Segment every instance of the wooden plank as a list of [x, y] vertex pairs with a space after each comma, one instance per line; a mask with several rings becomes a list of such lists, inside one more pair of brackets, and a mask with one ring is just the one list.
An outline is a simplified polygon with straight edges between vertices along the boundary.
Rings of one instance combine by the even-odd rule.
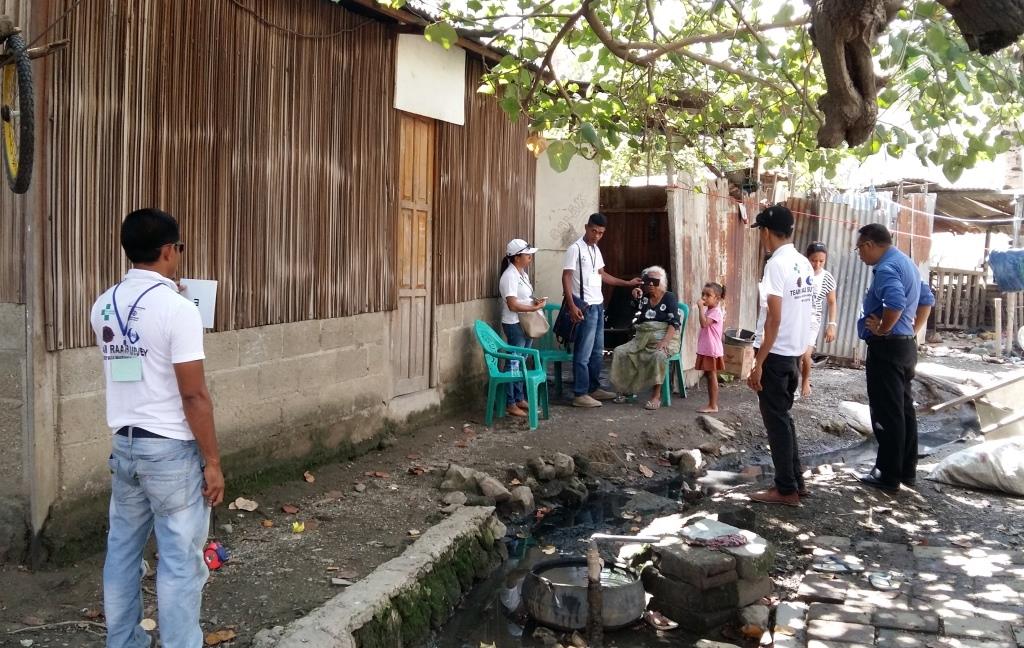
[[936, 405], [931, 408], [931, 412], [937, 412], [969, 402], [989, 393], [1017, 382], [1024, 378], [1024, 371], [1018, 371], [1011, 375], [986, 386], [964, 395]]

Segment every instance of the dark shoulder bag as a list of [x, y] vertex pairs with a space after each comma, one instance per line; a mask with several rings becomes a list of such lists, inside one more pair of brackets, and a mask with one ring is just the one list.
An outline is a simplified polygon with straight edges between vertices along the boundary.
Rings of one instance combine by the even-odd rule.
[[[554, 334], [559, 343], [567, 347], [575, 342], [577, 328], [579, 323], [572, 320], [570, 309], [568, 307], [568, 302], [563, 296], [563, 300], [553, 328]], [[576, 306], [581, 310], [585, 312], [587, 305], [583, 298], [584, 282], [584, 277], [582, 271], [582, 250], [580, 250], [578, 258], [579, 266], [580, 292], [580, 296], [572, 295], [571, 297]]]

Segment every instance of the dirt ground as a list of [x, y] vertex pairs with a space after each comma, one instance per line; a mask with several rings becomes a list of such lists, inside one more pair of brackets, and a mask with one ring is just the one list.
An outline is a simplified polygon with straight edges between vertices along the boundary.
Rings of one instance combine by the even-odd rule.
[[[581, 411], [558, 402], [536, 432], [506, 421], [489, 430], [481, 424], [482, 411], [410, 432], [353, 461], [318, 467], [312, 484], [296, 473], [295, 479], [258, 492], [230, 493], [257, 501], [260, 509], [252, 513], [219, 508], [211, 534], [230, 548], [232, 560], [212, 574], [204, 597], [203, 622], [205, 632], [230, 628], [239, 636], [230, 646], [248, 646], [256, 631], [299, 618], [338, 592], [331, 577], [356, 580], [400, 553], [418, 534], [443, 517], [439, 478], [449, 461], [483, 470], [507, 482], [507, 470], [524, 465], [529, 458], [560, 452], [587, 455], [610, 483], [638, 488], [667, 482], [677, 469], [657, 460], [665, 448], [691, 449], [708, 440], [709, 434], [695, 424], [695, 410], [707, 403], [704, 390], [691, 390], [688, 399], [675, 398], [671, 407], [651, 412], [634, 403]], [[852, 475], [839, 468], [831, 475], [816, 475], [809, 481], [814, 493], [799, 509], [758, 507], [762, 534], [779, 543], [780, 553], [775, 579], [782, 594], [804, 567], [799, 546], [806, 533], [945, 545], [953, 543], [1020, 548], [1024, 541], [1024, 500], [937, 485], [920, 478], [917, 491], [890, 496], [858, 488]], [[101, 553], [72, 566], [34, 572], [14, 566], [0, 568], [0, 645], [69, 646], [88, 648], [102, 646]], [[794, 406], [803, 454], [816, 454], [859, 444], [863, 437], [848, 428], [835, 433], [823, 430], [822, 424], [834, 419], [841, 400], [866, 401], [863, 370], [820, 367], [814, 371], [815, 393]], [[721, 419], [736, 430], [734, 463], [739, 467], [766, 463], [768, 446], [753, 394], [742, 383], [723, 386]], [[737, 495], [755, 488], [750, 484], [679, 507], [689, 512], [708, 511], [743, 499]], [[966, 360], [928, 359], [973, 371], [1001, 372], [1011, 368]], [[145, 580], [147, 616], [153, 615], [155, 581]], [[292, 533], [294, 521], [304, 522], [303, 533]], [[641, 463], [655, 474], [648, 479], [641, 473]], [[297, 514], [283, 512], [284, 505], [297, 507]], [[47, 629], [26, 629], [46, 623]]]

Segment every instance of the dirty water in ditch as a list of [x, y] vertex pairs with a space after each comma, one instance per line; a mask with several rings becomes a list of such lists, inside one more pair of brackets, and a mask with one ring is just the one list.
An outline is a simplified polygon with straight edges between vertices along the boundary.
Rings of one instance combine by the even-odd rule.
[[[497, 648], [515, 648], [543, 645], [532, 636], [538, 625], [523, 614], [516, 616], [513, 611], [521, 608], [522, 584], [528, 573], [539, 564], [561, 557], [583, 557], [590, 534], [598, 532], [630, 536], [635, 523], [624, 508], [639, 492], [602, 481], [599, 489], [580, 508], [557, 508], [539, 521], [522, 520], [509, 523], [509, 560], [489, 578], [474, 589], [450, 621], [429, 644], [431, 648], [477, 648], [490, 643]], [[757, 457], [733, 455], [711, 465], [699, 484], [703, 495], [720, 493], [742, 484], [769, 482], [771, 478], [771, 461], [767, 455]], [[605, 645], [622, 648], [695, 645], [701, 636], [687, 633], [681, 629], [660, 634], [641, 620], [634, 625], [617, 631], [605, 631]], [[919, 417], [919, 454], [925, 456], [953, 443], [959, 442], [976, 430], [970, 420], [931, 415]], [[878, 446], [872, 437], [858, 444], [802, 457], [805, 468], [828, 464], [843, 463], [849, 466], [871, 466]], [[648, 485], [647, 492], [674, 500], [687, 497], [686, 486], [681, 478]], [[612, 563], [619, 545], [609, 544], [601, 547], [606, 562]], [[604, 572], [602, 582], [610, 582], [611, 574]], [[687, 513], [699, 513], [699, 506], [689, 509]]]

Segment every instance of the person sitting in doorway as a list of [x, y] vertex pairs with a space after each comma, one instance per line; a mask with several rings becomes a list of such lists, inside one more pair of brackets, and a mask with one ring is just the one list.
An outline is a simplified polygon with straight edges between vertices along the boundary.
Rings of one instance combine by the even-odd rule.
[[636, 335], [631, 341], [614, 349], [610, 377], [613, 384], [620, 393], [617, 402], [623, 402], [627, 396], [650, 389], [650, 398], [644, 406], [649, 410], [655, 410], [661, 407], [660, 392], [665, 375], [668, 358], [679, 351], [681, 322], [679, 316], [679, 306], [677, 297], [667, 290], [667, 272], [659, 266], [652, 266], [642, 272], [640, 294], [633, 293], [637, 299], [637, 310], [633, 320]]

